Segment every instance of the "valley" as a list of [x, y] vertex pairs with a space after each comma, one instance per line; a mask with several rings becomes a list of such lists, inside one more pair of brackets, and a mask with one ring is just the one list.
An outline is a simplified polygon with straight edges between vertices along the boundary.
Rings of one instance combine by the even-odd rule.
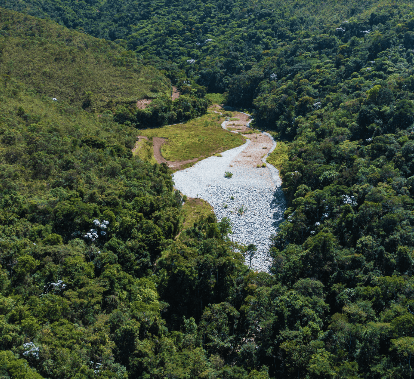
[[348, 379], [409, 378], [413, 376], [414, 312], [414, 9], [413, 1], [365, 0], [282, 0], [186, 0], [87, 0], [0, 0], [0, 377], [39, 379], [217, 378], [234, 379]]

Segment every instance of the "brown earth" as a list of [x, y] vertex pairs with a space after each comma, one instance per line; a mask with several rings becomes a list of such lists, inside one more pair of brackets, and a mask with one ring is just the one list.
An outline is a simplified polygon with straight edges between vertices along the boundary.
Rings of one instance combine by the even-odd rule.
[[262, 167], [262, 159], [273, 145], [272, 139], [262, 133], [246, 134], [245, 133], [252, 130], [246, 125], [251, 118], [246, 114], [237, 112], [232, 117], [239, 119], [236, 121], [229, 121], [226, 125], [226, 129], [235, 132], [241, 133], [246, 138], [250, 139], [251, 141], [247, 148], [234, 159], [231, 164], [234, 166], [253, 167], [253, 168]]
[[141, 99], [143, 100], [138, 100], [137, 103], [137, 108], [140, 109], [145, 109], [152, 101], [152, 99]]
[[273, 145], [272, 140], [267, 136], [261, 133], [257, 133], [255, 134], [250, 134], [248, 135], [244, 134], [245, 137], [250, 139], [251, 141], [247, 148], [238, 155], [236, 157], [231, 164], [234, 166], [252, 167], [254, 168], [263, 166], [262, 158], [267, 154], [269, 150]]
[[173, 101], [179, 98], [180, 94], [180, 93], [176, 87], [174, 86], [171, 88], [173, 89], [172, 94], [172, 99]]

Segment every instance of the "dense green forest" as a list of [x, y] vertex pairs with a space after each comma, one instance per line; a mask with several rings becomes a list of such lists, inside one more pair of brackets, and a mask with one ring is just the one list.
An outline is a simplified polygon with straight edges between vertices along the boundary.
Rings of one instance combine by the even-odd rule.
[[[77, 1], [0, 1], [0, 5], [38, 17], [51, 18], [63, 26], [0, 8], [0, 374], [12, 378], [405, 378], [412, 377], [414, 346], [414, 217], [414, 15], [411, 1], [229, 1]], [[168, 167], [144, 163], [130, 153], [139, 127], [188, 119], [205, 112], [205, 91], [225, 92], [228, 105], [253, 109], [256, 126], [267, 129], [285, 143], [287, 159], [279, 161], [288, 208], [272, 247], [273, 264], [270, 273], [250, 272], [228, 237], [229, 225], [207, 216], [183, 230], [183, 203], [180, 194], [175, 192]], [[184, 108], [169, 99], [170, 79], [188, 98]], [[145, 97], [155, 99], [148, 110], [135, 110], [134, 101]], [[118, 86], [111, 87], [109, 77], [116, 77]], [[84, 33], [114, 41], [103, 42]]]

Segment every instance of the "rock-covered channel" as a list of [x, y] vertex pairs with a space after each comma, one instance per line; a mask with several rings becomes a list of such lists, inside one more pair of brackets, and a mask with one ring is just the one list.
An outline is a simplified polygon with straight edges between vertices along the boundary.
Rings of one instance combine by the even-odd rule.
[[[176, 188], [186, 196], [205, 200], [211, 205], [219, 221], [225, 217], [230, 219], [232, 227], [230, 238], [234, 241], [245, 245], [252, 244], [256, 245], [257, 251], [251, 262], [251, 267], [257, 271], [268, 271], [270, 263], [269, 249], [271, 236], [277, 233], [278, 225], [282, 220], [285, 209], [285, 201], [281, 187], [281, 182], [278, 170], [269, 164], [264, 167], [260, 167], [249, 165], [255, 156], [269, 154], [277, 145], [269, 134], [260, 133], [252, 136], [244, 145], [224, 152], [219, 156], [213, 156], [199, 162], [190, 168], [175, 172], [173, 176]], [[272, 146], [268, 149], [258, 142], [254, 142], [263, 135], [267, 135]], [[261, 160], [265, 163], [265, 156]], [[250, 263], [246, 257], [246, 264]]]

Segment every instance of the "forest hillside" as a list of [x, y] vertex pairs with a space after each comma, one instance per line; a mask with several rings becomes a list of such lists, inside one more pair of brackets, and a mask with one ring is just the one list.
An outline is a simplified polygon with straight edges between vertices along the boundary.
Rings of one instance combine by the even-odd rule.
[[[412, 1], [243, 1], [80, 1], [21, 0], [0, 1], [0, 5], [19, 11], [0, 10], [0, 373], [7, 378], [348, 378], [410, 378], [414, 367], [414, 229], [414, 17]], [[187, 223], [193, 209], [173, 188], [170, 170], [164, 165], [151, 164], [131, 155], [138, 129], [185, 121], [207, 112], [206, 92], [222, 92], [227, 105], [251, 109], [256, 127], [270, 130], [279, 143], [269, 159], [280, 169], [288, 210], [270, 249], [273, 261], [270, 273], [255, 273], [243, 264], [246, 248], [235, 246], [229, 238], [230, 226], [226, 219], [218, 223], [211, 211]], [[145, 97], [153, 100], [149, 109], [137, 110], [134, 101]], [[170, 99], [171, 84], [178, 86], [184, 100]]]

